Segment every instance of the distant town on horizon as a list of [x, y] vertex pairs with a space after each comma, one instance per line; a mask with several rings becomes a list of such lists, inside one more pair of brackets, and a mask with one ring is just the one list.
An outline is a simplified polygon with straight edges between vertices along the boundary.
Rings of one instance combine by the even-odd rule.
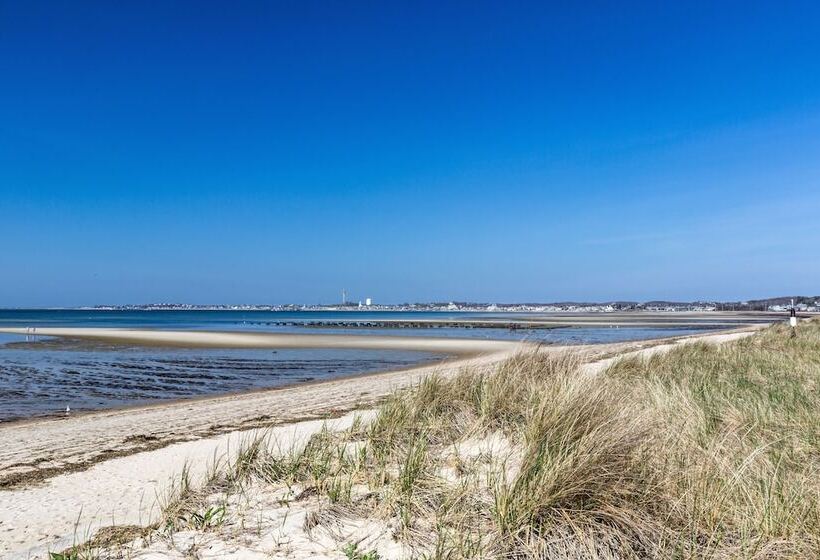
[[79, 307], [67, 307], [63, 309], [108, 310], [167, 310], [288, 311], [452, 311], [503, 312], [572, 312], [657, 311], [766, 311], [778, 312], [788, 310], [793, 306], [797, 311], [820, 312], [820, 295], [814, 296], [784, 296], [742, 301], [729, 301], [707, 300], [683, 301], [651, 300], [643, 302], [620, 300], [597, 302], [566, 301], [562, 302], [536, 303], [531, 302], [509, 303], [468, 302], [462, 301], [401, 303], [397, 304], [379, 304], [368, 298], [363, 301], [324, 304], [205, 304], [159, 303], [85, 306]]

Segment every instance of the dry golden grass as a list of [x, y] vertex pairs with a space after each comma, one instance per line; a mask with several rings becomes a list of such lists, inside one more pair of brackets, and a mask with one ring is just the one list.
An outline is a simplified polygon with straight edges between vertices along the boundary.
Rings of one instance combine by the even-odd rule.
[[[213, 475], [210, 490], [236, 491], [248, 483], [299, 487], [301, 496], [320, 496], [331, 512], [388, 522], [396, 528], [392, 538], [405, 543], [420, 558], [564, 558], [568, 559], [673, 558], [820, 558], [820, 322], [802, 323], [795, 339], [784, 326], [774, 326], [752, 337], [724, 345], [689, 344], [647, 359], [625, 358], [598, 375], [581, 374], [578, 355], [534, 353], [517, 356], [487, 374], [465, 371], [451, 378], [429, 377], [416, 387], [393, 395], [381, 408], [375, 420], [340, 433], [321, 431], [303, 449], [271, 454], [264, 445], [251, 444], [235, 463]], [[175, 499], [163, 526], [166, 531], [183, 522], [189, 528], [207, 493], [184, 488], [185, 499]]]

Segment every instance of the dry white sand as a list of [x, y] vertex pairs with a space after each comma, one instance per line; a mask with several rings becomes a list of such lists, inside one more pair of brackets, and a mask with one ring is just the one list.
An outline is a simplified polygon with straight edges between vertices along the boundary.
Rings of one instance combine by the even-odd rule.
[[[147, 525], [157, 520], [160, 507], [174, 483], [178, 483], [183, 466], [187, 467], [192, 485], [201, 485], [208, 471], [216, 462], [232, 459], [242, 446], [262, 436], [274, 450], [279, 444], [284, 451], [301, 446], [326, 423], [329, 429], [342, 430], [351, 426], [355, 413], [350, 413], [337, 419], [305, 421], [271, 428], [237, 431], [214, 437], [174, 444], [160, 449], [101, 462], [82, 472], [60, 475], [50, 479], [46, 484], [0, 493], [0, 555], [4, 558], [31, 558], [44, 556], [48, 551], [58, 551], [88, 540], [100, 527], [118, 525]], [[358, 413], [367, 417], [369, 411]]]
[[685, 337], [666, 343], [657, 344], [638, 350], [622, 352], [610, 357], [593, 361], [583, 364], [581, 368], [585, 373], [594, 374], [600, 373], [616, 361], [626, 356], [636, 356], [644, 359], [650, 357], [654, 354], [667, 352], [676, 346], [700, 342], [706, 342], [712, 344], [721, 344], [741, 339], [751, 335], [761, 327], [752, 327], [745, 330], [734, 332], [718, 333], [709, 335]]
[[[519, 343], [501, 342], [482, 347], [490, 353], [437, 365], [268, 391], [89, 414], [76, 417], [0, 425], [0, 472], [32, 476], [32, 484], [17, 484], [0, 491], [0, 556], [7, 558], [39, 558], [48, 550], [58, 550], [88, 539], [100, 527], [115, 524], [148, 524], [158, 512], [157, 498], [167, 495], [170, 483], [177, 478], [187, 461], [194, 477], [201, 477], [214, 458], [235, 452], [241, 442], [259, 434], [259, 427], [368, 407], [393, 390], [413, 384], [434, 371], [446, 375], [466, 366], [486, 369], [521, 348]], [[596, 352], [663, 352], [678, 344], [696, 340], [719, 343], [745, 336], [752, 332], [704, 335], [661, 344], [646, 341], [594, 347]], [[321, 428], [323, 421], [313, 419], [268, 429], [277, 445], [287, 448], [298, 444]], [[145, 340], [152, 336], [166, 337], [169, 331], [119, 331], [113, 336], [123, 341], [123, 333]], [[333, 420], [333, 429], [343, 429], [353, 420], [353, 412]], [[614, 357], [584, 366], [589, 373], [601, 372]], [[394, 337], [376, 337], [393, 345], [402, 340], [417, 348], [420, 340]], [[218, 333], [236, 344], [248, 344], [244, 334]], [[227, 339], [208, 337], [211, 343], [225, 344]], [[547, 347], [546, 351], [561, 351], [562, 347]], [[139, 452], [143, 446], [160, 447]], [[111, 454], [124, 456], [103, 460]], [[74, 329], [66, 336], [78, 336]], [[283, 335], [269, 335], [273, 341]], [[591, 347], [574, 347], [583, 350], [591, 351]], [[469, 341], [483, 344], [496, 341]], [[88, 337], [101, 338], [96, 332]]]

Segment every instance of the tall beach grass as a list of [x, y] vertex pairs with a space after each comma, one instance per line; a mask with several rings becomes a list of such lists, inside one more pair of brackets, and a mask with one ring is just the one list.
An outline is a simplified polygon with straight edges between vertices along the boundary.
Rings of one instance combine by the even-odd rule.
[[[393, 528], [391, 538], [404, 544], [415, 558], [490, 558], [643, 559], [654, 558], [820, 558], [820, 322], [804, 322], [793, 339], [787, 327], [774, 326], [745, 339], [721, 345], [692, 343], [646, 357], [623, 358], [596, 375], [583, 372], [578, 354], [537, 351], [516, 356], [488, 372], [465, 370], [451, 377], [430, 376], [414, 388], [391, 395], [371, 422], [358, 422], [345, 432], [320, 431], [303, 447], [283, 452], [255, 441], [235, 461], [211, 477], [210, 486], [225, 493], [253, 484], [299, 488], [294, 505], [310, 497], [322, 501], [324, 513], [377, 521]], [[162, 529], [171, 530], [182, 521], [189, 527], [200, 521], [207, 494], [185, 488], [185, 495], [174, 501]], [[221, 521], [232, 513], [223, 507], [200, 525]], [[197, 495], [194, 505], [186, 505], [186, 497]], [[349, 542], [343, 550], [358, 550]], [[310, 523], [323, 522], [319, 514]]]

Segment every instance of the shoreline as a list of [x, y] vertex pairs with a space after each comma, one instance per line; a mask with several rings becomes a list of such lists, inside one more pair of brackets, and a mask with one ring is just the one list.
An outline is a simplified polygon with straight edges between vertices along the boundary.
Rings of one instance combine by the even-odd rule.
[[[705, 331], [686, 335], [676, 335], [631, 341], [576, 344], [553, 344], [525, 339], [513, 340], [450, 337], [442, 338], [422, 336], [402, 337], [394, 335], [334, 335], [231, 331], [205, 331], [163, 330], [148, 328], [115, 328], [45, 327], [36, 329], [36, 335], [65, 341], [100, 342], [152, 348], [293, 349], [333, 348], [338, 349], [395, 350], [426, 352], [438, 355], [436, 359], [425, 360], [413, 365], [391, 369], [348, 374], [330, 378], [288, 383], [282, 385], [244, 390], [138, 402], [96, 409], [74, 410], [69, 414], [55, 412], [0, 421], [0, 428], [29, 425], [41, 422], [60, 422], [96, 414], [134, 410], [144, 410], [184, 403], [188, 403], [310, 386], [329, 382], [351, 380], [386, 374], [412, 373], [417, 370], [438, 366], [448, 368], [458, 361], [515, 348], [533, 348], [541, 345], [562, 348], [602, 347], [608, 345], [647, 344], [757, 328], [757, 325], [741, 325], [727, 330], [713, 327], [688, 328]], [[0, 333], [21, 336], [32, 335], [26, 327], [0, 327]], [[31, 344], [21, 340], [12, 344]], [[3, 480], [0, 476], [0, 492], [3, 487]], [[680, 327], [668, 326], [670, 330]]]
[[[19, 427], [51, 422], [61, 422], [110, 413], [148, 410], [190, 403], [198, 403], [227, 398], [238, 398], [262, 393], [282, 391], [303, 387], [368, 378], [390, 374], [413, 373], [419, 370], [427, 370], [438, 366], [448, 370], [474, 358], [512, 350], [532, 349], [542, 347], [554, 350], [574, 349], [583, 350], [616, 347], [615, 353], [620, 354], [623, 348], [630, 345], [644, 348], [688, 339], [753, 331], [767, 325], [741, 325], [728, 329], [702, 328], [707, 332], [630, 341], [575, 344], [554, 344], [520, 340], [507, 340], [460, 338], [406, 337], [401, 340], [419, 343], [418, 347], [358, 346], [332, 347], [337, 348], [384, 350], [405, 350], [441, 354], [441, 358], [422, 362], [406, 367], [348, 374], [326, 379], [315, 379], [276, 386], [221, 393], [208, 394], [121, 405], [98, 409], [72, 411], [70, 415], [57, 412], [49, 414], [0, 421], [0, 432], [7, 428]], [[231, 349], [274, 348], [290, 349], [295, 348], [328, 348], [320, 345], [302, 346], [268, 346], [222, 345], [216, 342], [195, 346], [180, 345], [167, 340], [166, 336], [158, 337], [157, 343], [143, 333], [192, 334], [243, 334], [262, 335], [275, 344], [277, 337], [289, 337], [291, 333], [252, 333], [224, 331], [161, 331], [153, 329], [82, 328], [83, 333], [76, 333], [80, 328], [68, 327], [64, 328], [44, 328], [37, 331], [36, 335], [68, 340], [79, 340], [93, 342], [126, 343], [130, 345], [163, 348], [220, 348]], [[464, 350], [447, 352], [429, 349], [428, 342], [443, 341], [477, 342], [472, 352]], [[379, 343], [402, 337], [392, 336], [377, 337], [366, 335], [320, 335], [307, 334], [292, 336], [315, 338], [321, 343], [324, 337], [351, 338], [377, 338]], [[26, 328], [16, 327], [0, 327], [0, 334], [26, 335]], [[599, 359], [609, 360], [608, 353], [603, 353]], [[5, 489], [0, 477], [0, 493]], [[112, 331], [118, 331], [116, 337]]]
[[[7, 427], [28, 425], [43, 422], [59, 422], [109, 412], [122, 412], [144, 410], [188, 403], [194, 403], [230, 397], [240, 397], [260, 393], [280, 391], [339, 381], [352, 380], [386, 374], [411, 373], [417, 369], [428, 368], [436, 366], [448, 366], [465, 358], [464, 356], [444, 355], [440, 359], [426, 360], [413, 365], [389, 369], [340, 375], [336, 377], [293, 382], [277, 386], [265, 387], [219, 393], [196, 395], [129, 404], [124, 404], [105, 408], [71, 411], [70, 416], [60, 412], [7, 420], [0, 420], [0, 430]], [[0, 492], [3, 492], [2, 478], [0, 478]]]
[[[17, 479], [23, 474], [23, 483], [29, 480], [44, 480], [75, 468], [70, 456], [59, 459], [54, 458], [56, 446], [49, 446], [49, 458], [33, 456], [26, 461], [10, 461], [8, 455], [10, 434], [18, 430], [38, 432], [74, 427], [80, 424], [104, 424], [107, 420], [135, 416], [174, 416], [177, 410], [204, 410], [232, 403], [239, 407], [244, 405], [251, 409], [262, 408], [263, 404], [249, 405], [250, 401], [276, 400], [276, 395], [332, 392], [337, 387], [346, 387], [354, 394], [358, 389], [370, 405], [379, 399], [366, 390], [370, 384], [378, 386], [386, 393], [399, 386], [405, 386], [430, 373], [446, 374], [467, 366], [486, 367], [522, 350], [538, 348], [539, 344], [520, 341], [498, 341], [479, 339], [437, 339], [446, 342], [468, 342], [473, 352], [451, 353], [441, 360], [393, 370], [369, 372], [237, 392], [189, 397], [79, 412], [68, 416], [53, 415], [23, 418], [0, 423], [0, 471], [6, 475], [0, 478], [0, 494], [20, 485]], [[641, 350], [655, 346], [673, 344], [683, 340], [707, 338], [757, 330], [760, 326], [744, 326], [736, 328], [702, 333], [625, 342], [572, 345], [540, 345], [543, 350], [557, 352], [572, 349], [605, 360], [628, 351]], [[204, 434], [211, 435], [248, 427], [269, 426], [301, 420], [303, 416], [281, 415], [275, 418], [261, 414], [256, 417], [226, 409], [220, 411], [223, 416], [217, 424], [210, 424]], [[126, 335], [137, 331], [99, 332], [113, 329], [88, 329], [83, 335], [83, 339], [106, 340], [129, 340]], [[318, 409], [324, 417], [336, 410], [354, 410], [362, 405], [351, 405], [350, 394], [347, 400], [334, 404], [330, 402], [316, 406], [308, 416], [315, 417]], [[410, 343], [416, 349], [432, 351], [426, 344], [432, 339], [417, 337], [385, 337], [379, 339], [393, 343], [394, 339]], [[146, 341], [152, 332], [162, 332], [161, 339], [167, 340], [169, 334], [223, 334], [192, 331], [140, 331], [139, 340]], [[76, 334], [73, 329], [52, 329], [47, 336], [71, 337]], [[339, 338], [374, 338], [343, 335], [315, 335], [320, 339], [332, 336]], [[179, 439], [173, 437], [165, 440], [161, 436], [155, 444], [165, 441], [168, 446]], [[45, 472], [46, 476], [33, 478], [25, 475], [31, 472]], [[202, 434], [204, 421], [194, 426], [194, 432]], [[116, 441], [105, 449], [120, 451]], [[4, 329], [0, 331], [18, 333], [26, 329]], [[98, 460], [80, 461], [84, 465], [95, 464]], [[221, 425], [232, 419], [235, 423], [231, 426]], [[52, 467], [55, 462], [64, 464], [59, 468]], [[133, 453], [145, 450], [134, 446]], [[295, 335], [303, 339], [312, 335]], [[133, 427], [131, 431], [146, 431]], [[55, 437], [52, 442], [63, 441]], [[56, 330], [72, 332], [64, 334]]]
[[[99, 340], [137, 340], [144, 342], [158, 338], [161, 342], [188, 343], [192, 340], [209, 344], [201, 347], [230, 347], [249, 348], [251, 344], [277, 345], [298, 343], [302, 347], [319, 347], [331, 337], [344, 348], [353, 348], [418, 350], [444, 354], [444, 359], [394, 370], [363, 373], [241, 392], [201, 396], [87, 411], [67, 416], [43, 416], [0, 422], [0, 494], [31, 482], [41, 482], [65, 472], [83, 470], [107, 459], [169, 445], [190, 437], [201, 437], [243, 429], [264, 427], [312, 418], [332, 416], [335, 410], [351, 410], [362, 407], [362, 403], [373, 404], [397, 386], [404, 385], [431, 373], [496, 362], [528, 345], [517, 341], [494, 341], [478, 339], [429, 339], [417, 337], [360, 337], [328, 335], [287, 337], [272, 335], [201, 332], [85, 329], [80, 338]], [[76, 329], [38, 329], [38, 335], [77, 337]], [[0, 331], [25, 335], [25, 329], [4, 329]]]
[[[242, 442], [260, 434], [272, 434], [281, 445], [291, 445], [295, 438], [307, 438], [326, 422], [349, 423], [356, 414], [371, 414], [385, 396], [396, 390], [413, 386], [429, 374], [449, 375], [464, 367], [486, 370], [526, 346], [516, 342], [504, 350], [398, 371], [377, 373], [245, 393], [116, 410], [99, 411], [80, 416], [61, 419], [39, 419], [16, 425], [0, 425], [0, 472], [16, 471], [21, 477], [17, 482], [0, 486], [0, 527], [10, 539], [0, 553], [22, 558], [51, 549], [58, 550], [113, 523], [145, 525], [156, 511], [155, 499], [164, 495], [181, 468], [194, 466], [203, 475], [210, 461], [235, 453]], [[753, 334], [759, 327], [747, 327], [711, 333], [613, 344], [541, 347], [544, 352], [561, 352], [570, 349], [584, 354], [584, 374], [595, 375], [624, 355], [649, 355], [695, 341], [721, 343]]]

